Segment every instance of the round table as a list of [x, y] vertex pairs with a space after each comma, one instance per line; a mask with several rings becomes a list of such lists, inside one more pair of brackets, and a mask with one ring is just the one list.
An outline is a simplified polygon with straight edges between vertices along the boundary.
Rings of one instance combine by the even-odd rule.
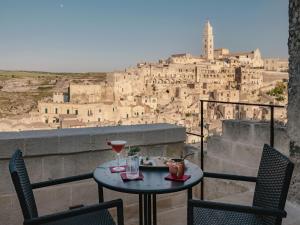
[[153, 224], [156, 225], [157, 221], [156, 212], [156, 195], [158, 194], [171, 193], [186, 190], [188, 191], [188, 199], [192, 199], [192, 187], [200, 183], [203, 177], [203, 173], [199, 166], [188, 161], [186, 161], [186, 167], [185, 174], [192, 176], [184, 182], [180, 182], [165, 180], [165, 178], [169, 173], [167, 169], [153, 169], [155, 168], [139, 169], [143, 173], [144, 179], [142, 180], [134, 181], [130, 181], [124, 182], [120, 176], [120, 173], [111, 173], [109, 167], [117, 165], [115, 160], [100, 165], [95, 169], [94, 174], [94, 180], [98, 183], [99, 197], [99, 201], [103, 203], [103, 187], [119, 192], [135, 194], [139, 194], [139, 213], [140, 225], [143, 225], [143, 220], [145, 225], [152, 225], [152, 215], [153, 217]]

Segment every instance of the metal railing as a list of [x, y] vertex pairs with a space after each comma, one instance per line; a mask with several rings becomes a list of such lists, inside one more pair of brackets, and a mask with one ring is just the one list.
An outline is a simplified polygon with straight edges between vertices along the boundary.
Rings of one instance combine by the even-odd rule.
[[[282, 108], [286, 107], [281, 105], [263, 104], [250, 103], [236, 102], [227, 102], [223, 101], [207, 100], [200, 100], [200, 134], [198, 134], [191, 132], [186, 132], [186, 134], [200, 137], [200, 154], [201, 168], [205, 173], [204, 166], [204, 125], [204, 109], [203, 104], [204, 102], [211, 103], [223, 104], [240, 105], [253, 106], [266, 107], [270, 109], [270, 143], [269, 143], [271, 147], [274, 147], [274, 125], [275, 121], [274, 120], [274, 109], [277, 108]], [[203, 200], [204, 196], [204, 180], [202, 180], [201, 185], [201, 200]]]

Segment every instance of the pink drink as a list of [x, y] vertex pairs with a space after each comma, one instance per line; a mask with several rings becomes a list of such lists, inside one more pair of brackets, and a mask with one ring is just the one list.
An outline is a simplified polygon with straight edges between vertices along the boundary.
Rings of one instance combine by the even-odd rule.
[[126, 141], [111, 141], [107, 143], [108, 145], [112, 146], [112, 150], [116, 152], [116, 153], [120, 153], [124, 147], [126, 143]]

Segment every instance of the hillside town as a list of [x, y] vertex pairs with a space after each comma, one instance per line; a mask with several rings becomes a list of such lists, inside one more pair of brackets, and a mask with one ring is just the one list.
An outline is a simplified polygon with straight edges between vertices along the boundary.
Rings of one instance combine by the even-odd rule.
[[[185, 126], [188, 131], [198, 132], [199, 126], [200, 100], [211, 100], [229, 102], [247, 102], [285, 105], [287, 101], [285, 89], [281, 98], [269, 94], [279, 83], [285, 86], [286, 80], [281, 77], [272, 79], [264, 79], [264, 73], [271, 72], [286, 73], [288, 66], [287, 60], [274, 58], [263, 59], [259, 48], [248, 52], [232, 52], [228, 49], [224, 48], [215, 49], [213, 28], [208, 20], [204, 25], [202, 40], [202, 55], [197, 56], [187, 53], [171, 55], [169, 58], [160, 60], [156, 63], [145, 62], [139, 63], [134, 67], [127, 68], [123, 71], [116, 71], [108, 73], [105, 80], [100, 82], [89, 79], [83, 79], [78, 82], [70, 82], [66, 90], [58, 90], [54, 92], [52, 98], [46, 98], [38, 101], [37, 109], [26, 115], [26, 120], [39, 125], [36, 127], [28, 125], [28, 129], [48, 129], [103, 126], [160, 123], [165, 122]], [[264, 108], [249, 106], [238, 107], [227, 104], [218, 105], [210, 103], [204, 103], [207, 132], [218, 132], [221, 128], [221, 120], [235, 118], [262, 120], [269, 119], [269, 111]], [[286, 122], [286, 113], [283, 109], [275, 112], [276, 121]]]

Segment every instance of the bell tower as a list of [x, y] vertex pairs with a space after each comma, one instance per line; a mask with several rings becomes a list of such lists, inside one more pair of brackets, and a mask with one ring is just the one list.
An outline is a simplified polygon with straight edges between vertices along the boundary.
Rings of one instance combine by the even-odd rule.
[[208, 60], [213, 60], [214, 58], [214, 44], [213, 29], [208, 19], [204, 27], [203, 33], [203, 37], [202, 44], [203, 56]]

